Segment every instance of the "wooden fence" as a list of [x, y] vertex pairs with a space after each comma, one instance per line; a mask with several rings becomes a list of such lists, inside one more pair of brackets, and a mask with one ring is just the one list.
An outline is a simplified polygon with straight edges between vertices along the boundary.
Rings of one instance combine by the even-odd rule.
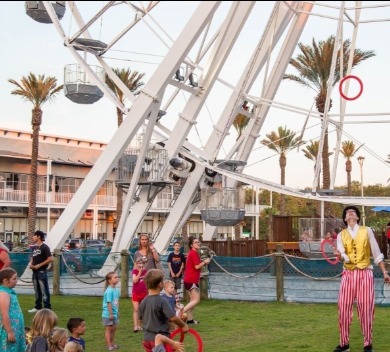
[[[218, 240], [206, 241], [202, 241], [202, 246], [206, 246], [220, 256], [243, 257], [252, 257], [263, 256], [275, 252], [277, 243], [283, 243], [283, 251], [293, 255], [304, 256], [299, 250], [299, 242], [268, 242], [264, 240], [245, 239], [235, 240], [228, 239], [223, 241]], [[383, 234], [375, 235], [380, 249], [387, 259], [387, 237]]]
[[208, 247], [218, 255], [221, 256], [244, 257], [251, 257], [262, 256], [267, 254], [267, 242], [264, 240], [255, 240], [247, 239], [233, 240], [227, 239], [229, 240], [221, 241], [214, 240], [212, 241], [202, 241], [202, 246]]

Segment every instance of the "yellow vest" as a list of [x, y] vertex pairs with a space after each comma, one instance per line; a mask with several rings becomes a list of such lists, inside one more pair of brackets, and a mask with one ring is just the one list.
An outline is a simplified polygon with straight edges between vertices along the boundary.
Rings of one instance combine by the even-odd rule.
[[344, 246], [346, 254], [349, 258], [349, 262], [344, 264], [344, 268], [349, 270], [360, 269], [365, 269], [371, 265], [370, 257], [371, 253], [369, 241], [368, 231], [365, 226], [359, 226], [359, 228], [355, 240], [353, 239], [348, 230], [349, 229], [344, 229], [341, 233], [342, 242]]

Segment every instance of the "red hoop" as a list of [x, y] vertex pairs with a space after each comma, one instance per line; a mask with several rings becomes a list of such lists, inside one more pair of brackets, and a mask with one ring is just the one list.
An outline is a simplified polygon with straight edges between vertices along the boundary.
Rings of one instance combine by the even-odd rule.
[[[355, 100], [359, 98], [363, 92], [363, 84], [361, 80], [361, 79], [356, 76], [352, 75], [347, 75], [349, 76], [346, 76], [340, 81], [339, 86], [339, 92], [342, 98], [349, 101]], [[358, 82], [360, 86], [360, 90], [358, 94], [354, 97], [347, 97], [343, 92], [342, 88], [343, 84], [347, 79], [354, 79]]]
[[336, 256], [333, 260], [328, 257], [325, 251], [325, 244], [327, 243], [331, 244], [332, 247], [336, 248], [336, 246], [333, 241], [334, 240], [328, 239], [324, 239], [321, 243], [321, 249], [322, 255], [327, 262], [332, 265], [334, 265], [338, 264], [339, 261], [337, 257]]
[[[170, 338], [173, 339], [174, 339], [174, 337], [180, 333], [180, 337], [179, 341], [182, 342], [183, 342], [186, 334], [191, 334], [196, 339], [198, 347], [197, 352], [203, 352], [203, 342], [198, 332], [190, 328], [188, 331], [189, 332], [184, 333], [181, 328], [178, 328], [171, 333]], [[170, 345], [166, 345], [166, 351], [169, 352], [173, 352], [173, 350], [171, 346]]]

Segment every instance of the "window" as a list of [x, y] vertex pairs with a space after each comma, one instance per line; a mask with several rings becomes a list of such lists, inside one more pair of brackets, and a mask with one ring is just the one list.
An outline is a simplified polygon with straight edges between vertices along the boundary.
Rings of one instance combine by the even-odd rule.
[[12, 174], [5, 174], [7, 175], [6, 180], [6, 187], [10, 189], [14, 189], [14, 190], [18, 189], [19, 178], [18, 174], [10, 173]]

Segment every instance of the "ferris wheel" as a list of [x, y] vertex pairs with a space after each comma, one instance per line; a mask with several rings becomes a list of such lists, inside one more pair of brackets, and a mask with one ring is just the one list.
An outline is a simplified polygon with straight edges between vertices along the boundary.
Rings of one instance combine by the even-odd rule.
[[[84, 15], [76, 2], [26, 2], [26, 13], [37, 21], [52, 24], [75, 60], [65, 68], [65, 94], [73, 103], [92, 104], [104, 97], [109, 99], [126, 117], [108, 145], [52, 230], [48, 240], [54, 249], [64, 241], [109, 173], [119, 161], [132, 163], [131, 182], [122, 181], [128, 190], [112, 251], [117, 251], [129, 247], [133, 237], [159, 191], [169, 184], [177, 185], [166, 220], [154, 235], [156, 249], [161, 250], [167, 247], [172, 236], [186, 221], [198, 205], [207, 224], [203, 239], [211, 239], [217, 226], [235, 224], [243, 219], [245, 212], [237, 187], [238, 182], [277, 192], [316, 200], [369, 205], [390, 205], [390, 198], [352, 198], [341, 196], [335, 199], [333, 190], [335, 183], [342, 139], [346, 124], [354, 122], [347, 119], [346, 104], [360, 97], [363, 91], [363, 83], [359, 77], [351, 74], [352, 63], [341, 76], [340, 85], [333, 84], [337, 74], [337, 50], [333, 51], [324, 110], [321, 114], [306, 106], [312, 105], [313, 97], [305, 101], [289, 84], [288, 102], [278, 102], [279, 92], [286, 89], [286, 84], [282, 82], [303, 35], [313, 35], [305, 31], [325, 19], [322, 25], [334, 36], [337, 49], [342, 45], [347, 32], [351, 39], [351, 49], [357, 45], [359, 26], [370, 21], [361, 19], [362, 5], [360, 1], [348, 7], [346, 2], [321, 3], [296, 1], [268, 2], [267, 12], [264, 4], [255, 1], [231, 2], [209, 1], [191, 5], [185, 21], [184, 8], [171, 15], [171, 23], [158, 21], [165, 2], [106, 2], [101, 8]], [[273, 181], [259, 178], [246, 173], [248, 165], [257, 163], [260, 136], [275, 111], [282, 111], [301, 118], [292, 121], [302, 137], [312, 129], [319, 142], [317, 161], [310, 191], [305, 193], [295, 187], [280, 186], [277, 176]], [[143, 35], [142, 51], [149, 42], [149, 53], [159, 46], [164, 54], [137, 97], [120, 80], [111, 67], [109, 58], [119, 45], [130, 46], [132, 51], [137, 52], [136, 43]], [[334, 159], [330, 189], [319, 191], [317, 186], [321, 171], [321, 153], [330, 127], [334, 132]], [[94, 25], [104, 24], [113, 11], [117, 31], [103, 40], [92, 35]], [[127, 147], [143, 125], [143, 143], [135, 160], [128, 156]], [[122, 104], [104, 82], [106, 74], [121, 90], [132, 106]], [[234, 135], [233, 123], [239, 113], [248, 123], [239, 136]], [[76, 28], [66, 29], [62, 19], [66, 11], [70, 13]], [[173, 27], [172, 18], [177, 18], [176, 36], [172, 36], [163, 26]], [[338, 113], [329, 113], [332, 101], [340, 108]], [[209, 125], [203, 123], [211, 115], [219, 116]], [[378, 112], [371, 116], [387, 117], [387, 113]], [[352, 90], [353, 80], [358, 83], [357, 93]], [[138, 27], [146, 28], [149, 32], [147, 36]], [[345, 62], [351, 61], [352, 57], [344, 57]], [[336, 99], [337, 87], [341, 98]], [[356, 145], [365, 144], [356, 139]], [[380, 5], [387, 9], [387, 2]], [[125, 11], [131, 15], [121, 16]]]

